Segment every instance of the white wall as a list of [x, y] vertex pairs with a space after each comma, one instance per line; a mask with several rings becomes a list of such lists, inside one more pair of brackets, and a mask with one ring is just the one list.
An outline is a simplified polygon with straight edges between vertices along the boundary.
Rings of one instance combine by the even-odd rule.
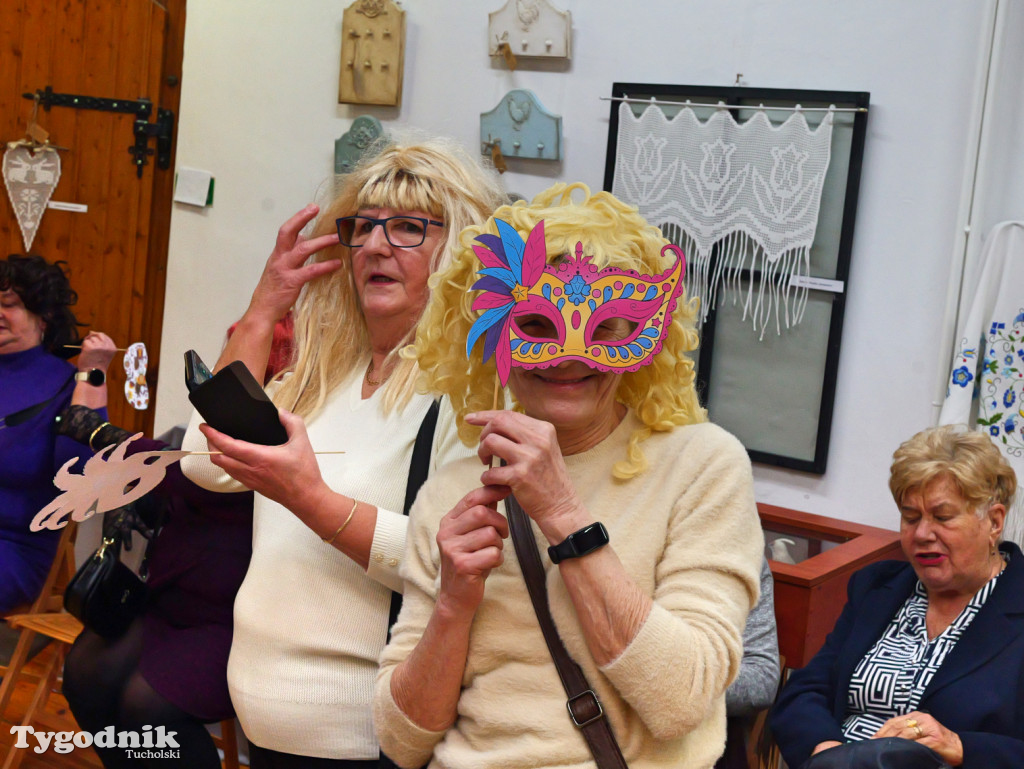
[[564, 162], [515, 167], [504, 176], [509, 189], [529, 197], [556, 180], [582, 180], [598, 190], [603, 181], [609, 105], [598, 98], [610, 94], [613, 81], [732, 85], [740, 72], [745, 86], [871, 91], [871, 105], [828, 471], [823, 477], [755, 466], [759, 500], [890, 528], [897, 522], [886, 488], [888, 461], [897, 443], [930, 423], [937, 372], [947, 364], [938, 350], [970, 117], [965, 105], [972, 92], [989, 3], [957, 0], [653, 0], [643, 3], [614, 0], [555, 0], [574, 15], [574, 57], [569, 67], [509, 70], [486, 55], [486, 14], [503, 0], [405, 0], [407, 35], [403, 105], [399, 109], [336, 105], [342, 3], [318, 0], [189, 0], [177, 163], [210, 171], [216, 176], [216, 200], [212, 209], [175, 208], [172, 222], [157, 431], [187, 419], [189, 410], [179, 372], [182, 352], [194, 346], [206, 360], [216, 359], [226, 327], [242, 313], [281, 222], [308, 202], [332, 171], [333, 143], [358, 113], [371, 112], [392, 129], [398, 123], [452, 136], [475, 148], [480, 118], [510, 88], [531, 88], [549, 110], [564, 117]]

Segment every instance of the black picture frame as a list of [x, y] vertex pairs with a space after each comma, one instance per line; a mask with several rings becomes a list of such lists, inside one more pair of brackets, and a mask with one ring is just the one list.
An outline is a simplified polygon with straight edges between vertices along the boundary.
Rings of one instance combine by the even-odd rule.
[[[680, 102], [691, 101], [694, 105], [713, 107], [721, 102], [728, 106], [756, 109], [763, 105], [769, 113], [772, 107], [829, 107], [853, 109], [851, 133], [840, 229], [836, 252], [835, 274], [828, 277], [842, 283], [843, 291], [831, 294], [832, 301], [814, 440], [813, 456], [793, 456], [771, 448], [769, 435], [759, 447], [746, 446], [752, 461], [817, 474], [825, 474], [839, 365], [842, 332], [849, 281], [851, 257], [870, 101], [870, 93], [847, 91], [706, 86], [615, 82], [612, 88], [604, 187], [608, 191], [613, 190], [619, 122], [619, 104], [623, 99], [643, 101]], [[716, 329], [719, 313], [718, 308], [711, 308], [701, 330], [697, 386], [703, 404], [714, 414], [714, 403], [707, 403], [711, 390], [711, 376], [715, 366]], [[740, 274], [743, 281], [758, 281], [761, 275], [755, 270], [745, 270]], [[713, 251], [712, 262], [717, 258]]]

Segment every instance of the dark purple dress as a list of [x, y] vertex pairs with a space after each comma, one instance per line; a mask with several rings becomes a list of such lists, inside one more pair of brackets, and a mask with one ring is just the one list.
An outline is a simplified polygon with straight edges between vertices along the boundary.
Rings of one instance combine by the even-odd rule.
[[20, 425], [0, 427], [0, 613], [30, 603], [38, 596], [53, 560], [61, 531], [31, 532], [29, 522], [59, 493], [52, 481], [58, 469], [72, 457], [88, 458], [93, 452], [69, 438], [55, 436], [53, 431], [54, 417], [67, 406], [74, 388], [74, 366], [38, 346], [28, 350], [0, 355], [0, 416], [6, 416], [43, 402], [55, 395], [40, 412]]
[[[164, 480], [152, 493], [166, 495], [169, 510], [163, 527], [148, 554], [150, 601], [143, 617], [143, 637], [139, 671], [152, 688], [180, 709], [204, 721], [217, 721], [235, 717], [227, 687], [226, 670], [232, 635], [234, 599], [247, 570], [252, 553], [252, 492], [220, 494], [202, 489], [184, 477], [177, 462], [169, 466]], [[160, 441], [139, 438], [130, 445], [128, 454], [165, 448]]]

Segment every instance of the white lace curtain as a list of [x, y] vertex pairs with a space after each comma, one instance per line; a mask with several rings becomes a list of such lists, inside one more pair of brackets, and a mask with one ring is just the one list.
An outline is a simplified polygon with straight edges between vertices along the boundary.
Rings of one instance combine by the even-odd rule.
[[[620, 106], [613, 195], [636, 205], [648, 221], [663, 228], [687, 255], [687, 293], [701, 297], [702, 319], [713, 304], [719, 286], [727, 281], [739, 291], [741, 269], [760, 270], [762, 280], [749, 282], [743, 295], [744, 311], [762, 337], [773, 316], [777, 333], [781, 331], [780, 317], [787, 327], [800, 321], [806, 304], [811, 248], [815, 235], [823, 183], [830, 160], [833, 114], [830, 110], [814, 131], [799, 110], [781, 125], [775, 127], [762, 111], [740, 125], [724, 108], [702, 123], [691, 108], [684, 108], [670, 120], [656, 104], [649, 105], [638, 118], [625, 101]], [[718, 258], [712, 275], [710, 257], [717, 244]]]

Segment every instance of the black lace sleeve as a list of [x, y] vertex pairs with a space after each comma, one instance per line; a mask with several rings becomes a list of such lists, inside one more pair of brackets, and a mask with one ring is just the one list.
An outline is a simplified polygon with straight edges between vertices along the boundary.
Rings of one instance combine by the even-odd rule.
[[107, 446], [121, 443], [131, 436], [131, 433], [121, 428], [111, 425], [103, 420], [99, 413], [87, 407], [78, 405], [70, 405], [55, 418], [55, 434], [68, 437], [80, 443], [87, 445], [94, 451], [98, 451]]

